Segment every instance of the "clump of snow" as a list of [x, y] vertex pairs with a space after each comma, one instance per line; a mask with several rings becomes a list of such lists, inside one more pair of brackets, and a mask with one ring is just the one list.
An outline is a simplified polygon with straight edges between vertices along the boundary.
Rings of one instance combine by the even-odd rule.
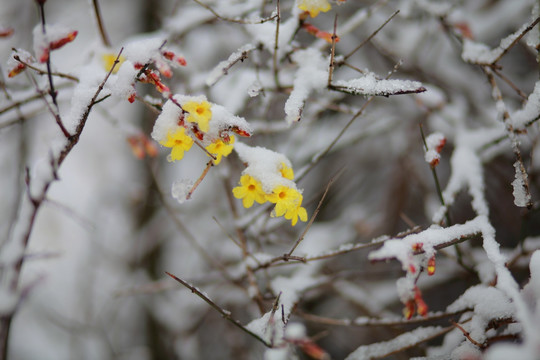
[[359, 95], [364, 95], [368, 96], [372, 95], [385, 96], [425, 91], [425, 89], [420, 82], [417, 81], [389, 79], [378, 79], [374, 73], [369, 72], [360, 78], [349, 80], [337, 80], [334, 84], [335, 87], [352, 94]]
[[211, 108], [212, 116], [209, 125], [209, 130], [207, 133], [204, 144], [208, 143], [220, 137], [223, 132], [234, 132], [240, 130], [244, 135], [250, 136], [253, 131], [249, 123], [242, 117], [237, 116], [228, 111], [226, 108], [220, 105], [212, 103]]
[[425, 161], [431, 165], [432, 167], [437, 165], [440, 160], [440, 153], [442, 149], [446, 142], [445, 136], [441, 133], [436, 132], [431, 134], [426, 138], [426, 142]]
[[290, 340], [298, 340], [306, 338], [306, 329], [304, 325], [305, 324], [294, 322], [289, 322], [286, 327], [285, 330], [285, 337]]
[[178, 127], [178, 121], [183, 117], [182, 109], [176, 104], [172, 101], [168, 100], [164, 105], [160, 114], [156, 120], [151, 135], [152, 138], [158, 142], [166, 140], [167, 133], [176, 127]]
[[134, 86], [136, 77], [139, 72], [131, 61], [125, 60], [120, 67], [115, 75], [111, 75], [108, 82], [108, 88], [111, 90], [112, 94], [124, 100], [130, 98], [131, 95], [135, 93], [135, 89]]
[[398, 336], [391, 340], [368, 345], [361, 346], [346, 357], [346, 360], [362, 360], [374, 358], [381, 358], [397, 350], [406, 348], [424, 341], [428, 340], [443, 329], [442, 327], [435, 326], [433, 327], [420, 327], [416, 329]]
[[295, 75], [293, 85], [293, 89], [285, 104], [286, 121], [289, 125], [300, 120], [304, 105], [311, 92], [325, 88], [328, 80], [328, 62], [317, 49], [309, 48], [310, 49], [300, 50], [293, 54], [292, 60], [297, 63], [299, 67]]
[[257, 48], [251, 44], [246, 44], [230, 55], [228, 59], [219, 63], [209, 74], [206, 79], [206, 86], [212, 86], [217, 83], [222, 76], [227, 75], [228, 70], [233, 64], [246, 58], [248, 53]]
[[498, 60], [503, 54], [523, 33], [530, 24], [524, 24], [521, 28], [501, 40], [499, 46], [493, 49], [482, 43], [476, 42], [466, 38], [463, 41], [463, 48], [462, 57], [464, 61], [476, 64], [483, 64], [487, 65], [492, 64]]
[[518, 160], [514, 163], [515, 173], [515, 178], [512, 183], [514, 200], [514, 204], [519, 207], [528, 207], [531, 203], [531, 194], [527, 190], [527, 181], [528, 176], [526, 172], [522, 171], [521, 164]]
[[511, 117], [511, 125], [515, 128], [513, 129], [523, 130], [527, 125], [540, 117], [540, 80], [535, 85], [533, 92], [529, 96], [527, 101], [523, 108], [515, 112]]
[[123, 55], [134, 64], [145, 64], [151, 62], [158, 52], [159, 54], [160, 47], [164, 44], [165, 38], [161, 36], [150, 36], [152, 37], [138, 38], [133, 40], [126, 44], [124, 48]]
[[193, 187], [195, 182], [189, 179], [181, 179], [176, 181], [175, 181], [172, 186], [171, 192], [173, 197], [174, 198], [181, 204], [187, 200], [187, 196]]
[[259, 95], [263, 89], [262, 85], [259, 81], [255, 81], [248, 87], [247, 91], [249, 96], [251, 97], [255, 97]]
[[284, 178], [280, 172], [280, 168], [285, 164], [287, 167], [292, 168], [291, 162], [286, 156], [263, 147], [251, 147], [242, 143], [238, 142], [235, 145], [235, 150], [243, 162], [248, 164], [242, 174], [247, 174], [260, 181], [264, 192], [271, 193], [274, 188], [281, 185], [298, 190], [294, 181]]

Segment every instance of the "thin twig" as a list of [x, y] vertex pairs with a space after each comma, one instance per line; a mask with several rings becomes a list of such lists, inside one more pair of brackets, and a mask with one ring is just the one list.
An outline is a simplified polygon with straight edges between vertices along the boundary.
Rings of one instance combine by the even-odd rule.
[[104, 45], [108, 47], [111, 47], [111, 43], [107, 34], [105, 30], [104, 24], [101, 13], [99, 5], [98, 0], [93, 0], [92, 3], [97, 21], [98, 28], [101, 39]]
[[273, 56], [273, 71], [275, 83], [277, 88], [280, 89], [281, 87], [279, 79], [279, 70], [277, 62], [279, 44], [279, 31], [281, 18], [280, 13], [280, 0], [277, 0], [277, 14], [276, 23], [275, 40]]
[[214, 166], [214, 164], [213, 160], [210, 160], [207, 164], [207, 165], [200, 177], [197, 180], [194, 184], [193, 186], [188, 193], [186, 197], [186, 200], [189, 200], [191, 197], [193, 193], [200, 184], [205, 177], [208, 173], [210, 169], [210, 168]]
[[335, 63], [334, 65], [335, 52], [336, 38], [337, 38], [336, 34], [337, 24], [337, 17], [338, 15], [336, 13], [334, 20], [333, 32], [332, 37], [331, 55], [330, 58], [329, 70], [327, 86], [330, 87], [332, 83], [333, 69], [334, 71]]
[[242, 24], [261, 24], [272, 20], [277, 17], [275, 15], [270, 17], [255, 21], [243, 20], [239, 19], [235, 19], [224, 17], [217, 13], [213, 8], [206, 4], [198, 0], [192, 0], [195, 2], [208, 10], [217, 18], [224, 21], [233, 23]]
[[286, 255], [286, 257], [290, 257], [294, 251], [303, 240], [307, 232], [310, 228], [317, 216], [329, 190], [332, 185], [343, 173], [344, 169], [343, 168], [338, 171], [338, 173], [330, 179], [316, 209], [310, 219], [304, 230], [296, 242], [291, 249]]
[[[28, 63], [27, 63], [20, 59], [19, 55], [14, 55], [13, 58], [17, 61], [29, 68], [37, 72], [41, 75], [47, 75], [50, 73], [49, 72], [38, 68]], [[79, 82], [78, 78], [72, 75], [64, 73], [58, 72], [50, 72], [51, 75], [71, 80], [75, 82]]]
[[486, 345], [478, 342], [471, 337], [469, 332], [464, 329], [461, 325], [457, 323], [452, 320], [450, 320], [450, 322], [454, 327], [458, 328], [469, 341], [470, 342], [474, 345], [481, 349], [483, 349], [487, 346]]
[[222, 308], [205, 295], [195, 287], [186, 282], [172, 274], [166, 271], [166, 274], [190, 290], [190, 291], [198, 296], [209, 305], [223, 316], [227, 320], [243, 331], [251, 336], [256, 339], [267, 347], [271, 347], [272, 346], [259, 336], [247, 328], [238, 321], [231, 316], [231, 312], [226, 310]]
[[378, 32], [390, 22], [390, 21], [401, 11], [397, 10], [378, 28], [369, 36], [357, 46], [357, 47], [344, 57], [343, 61], [345, 61], [357, 51], [361, 48], [375, 36], [376, 36]]

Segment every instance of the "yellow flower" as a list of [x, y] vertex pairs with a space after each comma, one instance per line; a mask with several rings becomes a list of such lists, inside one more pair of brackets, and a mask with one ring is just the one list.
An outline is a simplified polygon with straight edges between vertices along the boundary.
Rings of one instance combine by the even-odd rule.
[[[107, 54], [103, 54], [101, 59], [104, 67], [106, 71], [110, 71], [117, 57], [117, 54], [111, 53], [105, 53]], [[112, 73], [116, 74], [125, 60], [124, 56], [120, 55], [119, 60], [119, 62], [115, 67]]]
[[281, 163], [280, 172], [283, 177], [287, 179], [292, 180], [294, 179], [294, 173], [292, 168], [288, 167], [285, 163]]
[[292, 226], [295, 226], [298, 220], [299, 217], [302, 222], [308, 221], [307, 220], [307, 213], [306, 209], [300, 206], [295, 207], [297, 208], [291, 208], [287, 211], [285, 215], [285, 219], [290, 220], [291, 220], [292, 224]]
[[298, 8], [309, 13], [312, 18], [316, 17], [319, 13], [320, 12], [325, 12], [330, 11], [331, 7], [330, 3], [326, 0], [299, 0], [298, 3]]
[[228, 156], [232, 151], [234, 147], [232, 144], [233, 144], [235, 140], [234, 136], [230, 136], [230, 140], [228, 144], [227, 144], [220, 139], [212, 143], [206, 147], [209, 153], [210, 153], [216, 156], [216, 160], [213, 161], [215, 165], [219, 164], [223, 156]]
[[167, 132], [167, 139], [160, 142], [160, 144], [168, 148], [172, 148], [171, 155], [171, 161], [181, 160], [184, 155], [184, 151], [188, 151], [192, 146], [194, 141], [190, 136], [185, 133], [185, 128], [181, 127], [173, 132]]
[[240, 186], [233, 188], [233, 194], [236, 198], [241, 199], [245, 208], [249, 208], [253, 205], [254, 201], [261, 204], [265, 202], [265, 194], [259, 181], [258, 181], [249, 175], [245, 174], [240, 179]]
[[277, 205], [274, 207], [275, 216], [281, 216], [285, 214], [289, 211], [297, 208], [301, 204], [303, 196], [297, 190], [286, 186], [280, 185], [274, 188], [272, 193], [266, 196], [266, 200]]
[[212, 113], [210, 109], [211, 105], [208, 101], [197, 102], [193, 101], [190, 101], [182, 105], [182, 107], [185, 111], [189, 113], [186, 119], [188, 122], [192, 122], [197, 123], [200, 130], [204, 132], [208, 132], [209, 128], [209, 123]]

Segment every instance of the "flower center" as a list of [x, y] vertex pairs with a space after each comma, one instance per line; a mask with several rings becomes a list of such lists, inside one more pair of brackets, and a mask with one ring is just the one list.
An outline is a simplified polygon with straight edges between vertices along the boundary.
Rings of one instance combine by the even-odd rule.
[[255, 185], [251, 184], [248, 186], [248, 190], [251, 191], [255, 191], [256, 188]]

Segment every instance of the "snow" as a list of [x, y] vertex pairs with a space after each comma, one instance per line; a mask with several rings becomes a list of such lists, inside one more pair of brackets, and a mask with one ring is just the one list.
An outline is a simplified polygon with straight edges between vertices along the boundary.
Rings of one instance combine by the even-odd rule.
[[334, 86], [347, 92], [352, 94], [370, 96], [372, 95], [385, 96], [415, 92], [420, 92], [425, 91], [425, 89], [420, 82], [407, 80], [385, 79], [378, 79], [376, 75], [372, 72], [368, 72], [362, 77], [350, 80], [338, 80], [334, 82]]
[[289, 322], [286, 327], [285, 330], [285, 337], [290, 340], [300, 340], [306, 338], [306, 329], [303, 323], [297, 323]]
[[228, 69], [232, 66], [237, 62], [246, 58], [249, 52], [257, 48], [251, 44], [246, 44], [230, 55], [228, 59], [219, 63], [209, 74], [206, 79], [206, 86], [212, 86], [217, 83], [222, 76], [227, 75]]
[[289, 125], [300, 120], [305, 102], [313, 91], [321, 90], [326, 87], [328, 79], [328, 62], [318, 50], [310, 48], [305, 50], [300, 50], [292, 55], [292, 60], [297, 63], [299, 67], [294, 76], [293, 89], [285, 104], [285, 108], [286, 120]]
[[531, 194], [527, 191], [526, 187], [528, 183], [528, 177], [527, 173], [522, 171], [520, 162], [516, 161], [514, 164], [515, 172], [515, 178], [512, 182], [514, 200], [514, 204], [519, 207], [528, 207], [531, 203]]
[[501, 56], [524, 31], [530, 24], [524, 24], [521, 28], [501, 40], [499, 46], [493, 49], [489, 48], [487, 45], [470, 40], [465, 38], [463, 41], [463, 48], [462, 57], [464, 61], [477, 64], [485, 64], [487, 65], [492, 64], [498, 60]]
[[271, 193], [275, 187], [282, 185], [290, 188], [297, 189], [294, 181], [284, 178], [279, 170], [283, 164], [292, 169], [291, 163], [287, 157], [282, 154], [273, 151], [263, 147], [251, 147], [240, 142], [236, 142], [234, 148], [241, 160], [245, 163], [247, 163], [247, 167], [243, 170], [243, 174], [248, 174], [261, 182], [264, 193]]
[[187, 196], [193, 187], [194, 183], [196, 183], [192, 180], [188, 179], [181, 179], [175, 181], [172, 186], [171, 193], [173, 197], [174, 198], [181, 204], [185, 202], [187, 200]]
[[443, 329], [442, 327], [434, 326], [430, 327], [420, 327], [409, 332], [400, 335], [391, 340], [373, 344], [361, 346], [346, 357], [346, 360], [362, 360], [387, 356], [389, 354], [397, 350], [407, 348], [421, 342], [428, 340]]
[[531, 123], [540, 117], [540, 81], [536, 81], [533, 92], [529, 96], [523, 108], [513, 113], [511, 117], [510, 123], [514, 129], [519, 130], [523, 130]]

